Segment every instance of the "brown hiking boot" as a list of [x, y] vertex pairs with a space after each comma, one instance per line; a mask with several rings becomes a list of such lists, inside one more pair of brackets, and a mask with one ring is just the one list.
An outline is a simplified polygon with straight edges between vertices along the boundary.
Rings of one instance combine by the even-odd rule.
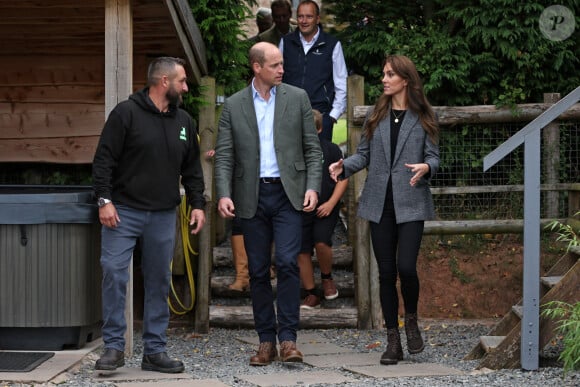
[[242, 235], [232, 235], [231, 240], [233, 260], [236, 271], [236, 278], [234, 282], [229, 285], [229, 289], [242, 292], [248, 289], [249, 287], [248, 259], [245, 251], [245, 247]]
[[298, 350], [296, 346], [296, 342], [292, 341], [283, 341], [280, 345], [280, 355], [281, 361], [286, 362], [303, 362], [303, 357], [302, 353]]
[[399, 360], [403, 360], [403, 352], [398, 328], [387, 329], [387, 348], [385, 352], [381, 355], [380, 363], [384, 365], [392, 365], [397, 364]]
[[255, 366], [262, 366], [269, 365], [272, 361], [276, 360], [277, 355], [278, 355], [275, 343], [271, 342], [263, 342], [259, 344], [259, 348], [256, 354], [250, 358], [250, 365]]
[[425, 346], [418, 325], [418, 318], [417, 313], [405, 314], [405, 329], [407, 341], [407, 349], [410, 354], [415, 354], [419, 353], [423, 351]]

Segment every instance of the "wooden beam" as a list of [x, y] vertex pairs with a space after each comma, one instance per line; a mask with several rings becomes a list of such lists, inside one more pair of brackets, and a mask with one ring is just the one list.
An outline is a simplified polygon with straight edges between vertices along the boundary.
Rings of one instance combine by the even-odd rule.
[[98, 136], [92, 136], [88, 137], [74, 137], [43, 139], [31, 138], [19, 140], [4, 140], [0, 141], [0, 162], [40, 162], [57, 163], [80, 164], [92, 162], [98, 140]]
[[[433, 108], [438, 116], [438, 120], [441, 125], [450, 125], [466, 123], [494, 123], [517, 122], [527, 122], [534, 119], [542, 113], [552, 106], [552, 104], [538, 103], [532, 104], [522, 104], [518, 105], [518, 110], [515, 112], [508, 108], [498, 108], [493, 105], [487, 105], [456, 107], [444, 106], [434, 106]], [[356, 106], [354, 109], [354, 117], [353, 121], [355, 125], [362, 126], [368, 110], [371, 106]], [[576, 104], [560, 115], [559, 120], [576, 120], [580, 118], [580, 104]]]
[[[105, 111], [106, 117], [116, 105], [130, 95], [132, 90], [133, 48], [132, 12], [130, 0], [105, 0]], [[129, 280], [127, 286], [125, 313], [127, 328], [125, 335], [126, 345], [125, 352], [127, 356], [131, 357], [133, 353], [133, 271], [132, 259], [129, 268]]]

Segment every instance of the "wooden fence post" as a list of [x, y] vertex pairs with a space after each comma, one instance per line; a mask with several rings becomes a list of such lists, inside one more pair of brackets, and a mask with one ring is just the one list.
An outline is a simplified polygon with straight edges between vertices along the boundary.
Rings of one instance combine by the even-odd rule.
[[[105, 5], [105, 111], [106, 117], [117, 104], [128, 97], [132, 93], [133, 79], [133, 24], [131, 2], [127, 0], [106, 0]], [[127, 284], [124, 315], [126, 321], [125, 342], [125, 355], [130, 358], [133, 354], [133, 326], [134, 322], [133, 299], [133, 257], [129, 266], [129, 280]]]
[[194, 328], [196, 332], [205, 333], [209, 332], [209, 307], [211, 292], [211, 273], [213, 265], [213, 238], [212, 221], [214, 213], [213, 190], [213, 162], [205, 157], [205, 153], [210, 149], [214, 149], [216, 137], [215, 110], [216, 91], [215, 86], [215, 79], [208, 77], [203, 77], [201, 83], [201, 87], [204, 99], [207, 103], [200, 108], [199, 123], [201, 162], [204, 175], [205, 189], [204, 195], [206, 199], [206, 223], [199, 235], [199, 245], [198, 268], [196, 287], [196, 302], [194, 320]]
[[[355, 276], [355, 297], [358, 313], [358, 329], [371, 329], [373, 325], [371, 313], [371, 302], [372, 298], [370, 290], [370, 259], [369, 228], [367, 220], [358, 219], [356, 215], [358, 196], [364, 183], [367, 171], [362, 171], [349, 178], [348, 197], [347, 205], [348, 211], [348, 226], [349, 239], [353, 247], [353, 268]], [[347, 92], [347, 156], [354, 153], [360, 139], [361, 128], [353, 125], [354, 113], [354, 107], [364, 104], [364, 77], [357, 75], [348, 77]]]
[[[559, 182], [560, 149], [560, 129], [557, 122], [553, 122], [545, 127], [542, 132], [543, 138], [543, 161], [545, 181], [546, 184], [554, 184]], [[550, 218], [557, 218], [559, 213], [559, 192], [554, 191], [550, 191], [545, 194], [544, 205], [546, 210], [545, 217]], [[557, 103], [561, 98], [559, 93], [544, 93], [544, 103]]]

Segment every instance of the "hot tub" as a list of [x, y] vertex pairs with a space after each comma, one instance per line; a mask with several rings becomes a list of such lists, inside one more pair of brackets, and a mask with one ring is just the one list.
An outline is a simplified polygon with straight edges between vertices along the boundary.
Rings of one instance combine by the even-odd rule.
[[94, 196], [90, 187], [37, 186], [0, 186], [0, 349], [23, 350], [57, 350], [83, 347], [86, 342], [100, 337], [101, 307], [100, 228]]

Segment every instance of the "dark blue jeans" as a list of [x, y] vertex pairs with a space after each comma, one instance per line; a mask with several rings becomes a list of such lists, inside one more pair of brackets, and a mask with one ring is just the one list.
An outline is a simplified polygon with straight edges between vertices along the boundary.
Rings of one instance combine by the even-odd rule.
[[171, 278], [170, 263], [173, 256], [176, 225], [176, 211], [172, 210], [151, 212], [133, 209], [127, 206], [117, 205], [116, 208], [121, 220], [117, 228], [102, 227], [101, 264], [103, 273], [102, 294], [103, 327], [102, 331], [105, 347], [124, 351], [125, 343], [126, 320], [124, 314], [127, 284], [129, 277], [128, 269], [137, 239], [142, 238], [142, 269], [144, 280], [143, 342], [145, 355], [164, 352], [167, 340], [166, 335], [170, 314], [167, 300]]
[[[279, 341], [296, 341], [299, 322], [300, 284], [299, 269], [297, 263], [297, 257], [300, 251], [302, 222], [301, 212], [294, 209], [286, 195], [282, 183], [272, 184], [260, 183], [258, 206], [255, 216], [249, 219], [241, 219], [250, 277], [250, 286], [255, 326], [260, 342], [271, 342], [276, 343], [276, 336]], [[277, 271], [277, 316], [274, 307], [274, 296], [270, 276], [272, 242], [274, 242], [276, 267]]]

